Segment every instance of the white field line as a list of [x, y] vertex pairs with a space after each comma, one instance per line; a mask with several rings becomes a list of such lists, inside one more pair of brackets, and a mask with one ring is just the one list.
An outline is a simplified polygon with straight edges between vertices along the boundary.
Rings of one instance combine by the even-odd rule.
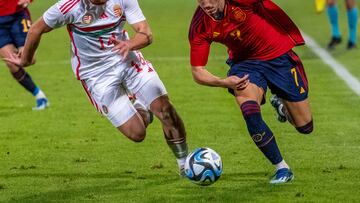
[[307, 45], [313, 52], [315, 54], [326, 64], [347, 84], [349, 88], [353, 91], [359, 96], [360, 96], [360, 84], [359, 80], [355, 77], [347, 70], [345, 66], [341, 64], [331, 56], [329, 52], [319, 46], [315, 40], [313, 39], [308, 35], [303, 32], [304, 33], [302, 33], [305, 39]]
[[[190, 57], [182, 56], [171, 56], [167, 57], [147, 57], [145, 58], [152, 62], [159, 61], [167, 61], [172, 62], [170, 61], [179, 62], [185, 62], [190, 60]], [[53, 65], [70, 65], [70, 57], [68, 60], [50, 61], [37, 61], [36, 65], [40, 66]], [[229, 56], [212, 56], [214, 57], [209, 56], [209, 60], [225, 61], [224, 62], [224, 64], [228, 57]], [[190, 62], [189, 65], [190, 67]]]

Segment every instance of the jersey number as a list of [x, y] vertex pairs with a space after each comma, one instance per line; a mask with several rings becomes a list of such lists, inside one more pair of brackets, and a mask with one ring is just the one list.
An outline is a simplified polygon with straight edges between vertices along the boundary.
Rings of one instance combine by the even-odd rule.
[[150, 62], [146, 61], [144, 57], [143, 58], [142, 54], [136, 51], [137, 58], [138, 58], [140, 63], [139, 64], [133, 61], [132, 60], [131, 64], [136, 70], [138, 74], [139, 73], [144, 70], [142, 69], [147, 66], [148, 70], [148, 72], [153, 72], [154, 70]]
[[21, 23], [23, 26], [23, 32], [26, 33], [28, 32], [31, 25], [31, 21], [27, 19], [22, 19]]
[[297, 69], [293, 68], [291, 69], [291, 73], [292, 73], [297, 87], [299, 87], [299, 84], [296, 70]]
[[[105, 43], [103, 38], [101, 37], [99, 37], [98, 40], [100, 44], [100, 45], [99, 49], [102, 50], [106, 49], [105, 48], [105, 44], [103, 43]], [[110, 38], [107, 43], [108, 47], [109, 46], [115, 42]], [[115, 33], [112, 33], [112, 38], [116, 38]]]

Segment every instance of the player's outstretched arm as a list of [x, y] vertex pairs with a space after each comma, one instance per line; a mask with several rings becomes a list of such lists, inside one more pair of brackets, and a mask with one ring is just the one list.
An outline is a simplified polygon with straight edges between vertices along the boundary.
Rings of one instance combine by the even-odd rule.
[[53, 29], [48, 26], [47, 26], [43, 19], [44, 18], [41, 18], [35, 22], [31, 27], [28, 32], [25, 44], [20, 54], [21, 55], [13, 55], [9, 58], [5, 58], [4, 60], [6, 61], [14, 64], [21, 67], [25, 67], [33, 64], [34, 62], [34, 58], [35, 52], [40, 42], [40, 41], [42, 34], [48, 32], [52, 30]]
[[146, 20], [139, 22], [131, 25], [135, 32], [135, 33], [134, 37], [129, 40], [124, 41], [116, 39], [114, 39], [115, 46], [112, 50], [117, 52], [125, 58], [126, 58], [129, 52], [131, 51], [138, 50], [147, 46], [152, 43], [152, 33], [150, 28]]
[[21, 60], [20, 64], [23, 68], [27, 66], [32, 64], [31, 63], [35, 54], [35, 52], [40, 42], [42, 34], [48, 32], [52, 30], [45, 22], [42, 17], [39, 19], [30, 27], [23, 50], [21, 54]]
[[249, 82], [248, 75], [244, 75], [246, 76], [240, 78], [236, 76], [230, 76], [226, 78], [221, 78], [214, 75], [207, 70], [206, 70], [204, 66], [192, 66], [192, 74], [195, 81], [199, 84], [208, 86], [219, 87], [230, 88], [239, 90], [243, 90], [244, 89], [248, 86]]

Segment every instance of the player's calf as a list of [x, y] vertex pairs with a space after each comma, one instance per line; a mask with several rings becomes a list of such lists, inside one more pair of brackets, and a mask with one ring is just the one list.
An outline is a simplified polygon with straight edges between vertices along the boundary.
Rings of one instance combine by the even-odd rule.
[[186, 134], [184, 125], [182, 120], [169, 100], [167, 96], [161, 96], [154, 101], [151, 105], [151, 109], [156, 116], [158, 117], [162, 124], [163, 130], [167, 144], [173, 153], [177, 160], [178, 165], [179, 169], [179, 176], [185, 176], [184, 169], [185, 162], [188, 152], [188, 147], [186, 141]]
[[259, 104], [255, 101], [247, 101], [242, 103], [240, 107], [245, 121], [247, 125], [248, 132], [257, 146], [263, 153], [273, 165], [277, 165], [283, 161], [283, 159], [272, 132], [263, 120], [262, 118]]
[[21, 85], [36, 98], [36, 106], [32, 109], [35, 110], [42, 110], [46, 108], [50, 105], [44, 93], [33, 81], [31, 77], [23, 68], [19, 68], [17, 71], [13, 72], [11, 72], [15, 80], [17, 80], [19, 83]]

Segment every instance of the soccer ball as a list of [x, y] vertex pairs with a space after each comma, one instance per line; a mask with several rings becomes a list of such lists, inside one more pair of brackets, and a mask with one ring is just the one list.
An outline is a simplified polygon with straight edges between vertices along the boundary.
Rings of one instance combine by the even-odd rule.
[[209, 185], [217, 181], [222, 173], [222, 163], [221, 158], [214, 150], [204, 147], [206, 148], [198, 148], [193, 152], [187, 156], [185, 164], [185, 173], [186, 177], [192, 181], [192, 182], [200, 185], [205, 186]]

